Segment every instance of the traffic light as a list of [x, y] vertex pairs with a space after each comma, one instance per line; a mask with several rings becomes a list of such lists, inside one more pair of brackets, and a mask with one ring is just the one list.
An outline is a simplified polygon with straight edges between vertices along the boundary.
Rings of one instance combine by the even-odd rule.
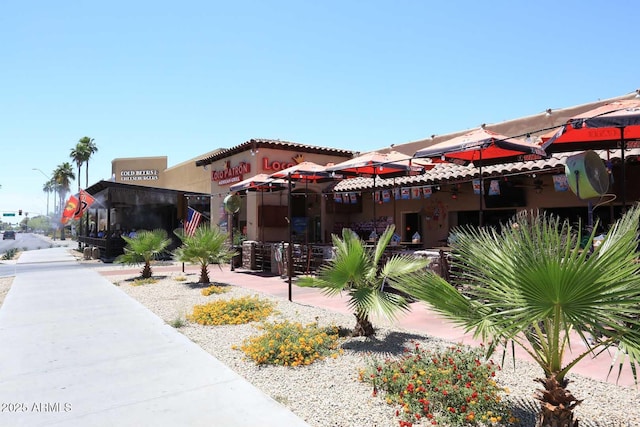
[[18, 215], [22, 215], [22, 209], [19, 209], [18, 213], [20, 214]]

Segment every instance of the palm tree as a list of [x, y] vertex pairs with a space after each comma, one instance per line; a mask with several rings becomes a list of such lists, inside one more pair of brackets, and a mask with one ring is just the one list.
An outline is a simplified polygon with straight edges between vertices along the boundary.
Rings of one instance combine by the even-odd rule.
[[[537, 426], [578, 426], [573, 411], [580, 402], [567, 388], [569, 371], [583, 358], [616, 346], [622, 356], [616, 359], [621, 370], [627, 357], [637, 382], [637, 364], [640, 358], [640, 266], [638, 262], [637, 239], [640, 206], [628, 211], [609, 231], [603, 243], [592, 250], [580, 249], [581, 234], [566, 221], [533, 212], [522, 212], [499, 232], [489, 228], [460, 228], [455, 231], [454, 264], [460, 269], [459, 280], [467, 288], [464, 295], [438, 275], [426, 273], [397, 286], [419, 300], [425, 301], [438, 312], [482, 339], [505, 345], [512, 343], [523, 348], [543, 370], [544, 378], [535, 379], [544, 386], [535, 396], [541, 402]], [[577, 334], [587, 347], [586, 351], [564, 361], [572, 334]], [[587, 246], [591, 248], [595, 231], [589, 234]], [[489, 354], [496, 349], [493, 345], [488, 348]]]
[[[66, 202], [64, 200], [66, 195], [70, 190], [70, 181], [76, 178], [75, 177], [71, 164], [68, 162], [64, 162], [57, 167], [54, 171], [52, 177], [56, 184], [59, 197], [59, 207], [62, 208]], [[65, 241], [64, 229], [64, 225], [61, 229], [60, 239]]]
[[393, 319], [398, 311], [405, 311], [409, 309], [407, 300], [387, 286], [390, 282], [401, 283], [413, 274], [427, 267], [428, 261], [401, 255], [393, 256], [381, 266], [384, 253], [394, 233], [395, 227], [390, 225], [384, 232], [373, 249], [368, 249], [356, 233], [349, 229], [343, 229], [342, 238], [333, 234], [332, 238], [336, 251], [335, 258], [320, 268], [316, 277], [304, 276], [297, 281], [298, 286], [320, 288], [328, 295], [332, 296], [346, 291], [350, 297], [349, 306], [354, 312], [356, 319], [356, 325], [352, 333], [353, 336], [372, 336], [375, 332], [369, 316], [374, 312]]
[[[77, 174], [78, 182], [78, 194], [80, 194], [81, 186], [81, 168], [83, 164], [89, 160], [90, 154], [89, 149], [86, 144], [81, 141], [85, 138], [82, 138], [75, 147], [71, 149], [70, 156], [76, 164], [78, 169], [78, 176]], [[82, 230], [82, 226], [83, 222], [81, 217], [80, 219], [79, 230]], [[78, 238], [78, 249], [81, 250], [81, 242]]]
[[88, 187], [88, 179], [89, 161], [92, 156], [98, 151], [98, 148], [94, 141], [94, 139], [87, 136], [83, 136], [78, 142], [78, 146], [81, 145], [83, 146], [83, 151], [86, 155], [85, 160], [84, 158], [84, 163], [86, 163], [85, 170], [85, 186]]
[[88, 161], [90, 154], [86, 145], [80, 142], [78, 142], [75, 147], [70, 150], [70, 156], [76, 164], [78, 169], [78, 187], [80, 190], [81, 184], [80, 180], [81, 172], [81, 168], [83, 164]]
[[227, 240], [229, 235], [216, 227], [200, 226], [196, 230], [192, 236], [186, 235], [181, 231], [175, 231], [182, 241], [182, 246], [178, 248], [173, 252], [176, 259], [183, 262], [197, 263], [201, 266], [199, 283], [210, 283], [208, 271], [208, 266], [212, 264], [222, 265], [229, 262], [236, 253], [236, 252], [229, 247]]
[[144, 264], [141, 274], [141, 278], [148, 278], [152, 277], [151, 261], [158, 258], [167, 248], [171, 244], [171, 240], [168, 236], [166, 231], [161, 229], [151, 230], [153, 231], [144, 230], [138, 231], [135, 237], [122, 236], [126, 243], [123, 254], [114, 259], [116, 263], [122, 263], [130, 265]]
[[50, 180], [46, 182], [43, 186], [43, 192], [47, 193], [47, 209], [46, 216], [49, 217], [49, 195], [55, 191], [55, 183], [52, 178]]

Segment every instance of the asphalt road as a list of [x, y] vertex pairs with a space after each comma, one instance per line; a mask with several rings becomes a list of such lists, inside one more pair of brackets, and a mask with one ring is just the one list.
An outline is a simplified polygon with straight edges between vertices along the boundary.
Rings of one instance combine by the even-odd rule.
[[[29, 233], [15, 233], [16, 239], [9, 239], [5, 240], [0, 238], [0, 257], [13, 248], [22, 251], [27, 251], [36, 250], [54, 247], [56, 244], [49, 241], [37, 234]], [[18, 271], [35, 271], [43, 267], [36, 264], [16, 264], [15, 260], [8, 261], [0, 260], [0, 277], [12, 276], [17, 274]], [[55, 267], [49, 266], [50, 269]]]

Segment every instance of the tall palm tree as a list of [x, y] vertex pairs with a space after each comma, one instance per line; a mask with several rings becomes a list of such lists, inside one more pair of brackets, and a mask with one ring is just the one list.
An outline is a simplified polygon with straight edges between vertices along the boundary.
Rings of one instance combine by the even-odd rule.
[[[75, 147], [71, 149], [70, 156], [76, 164], [78, 169], [77, 181], [78, 187], [78, 194], [80, 194], [81, 186], [81, 168], [84, 163], [88, 161], [91, 154], [87, 145], [88, 144], [81, 142], [88, 137], [84, 137], [77, 143]], [[80, 216], [79, 230], [82, 230], [83, 226], [83, 218]], [[78, 241], [78, 250], [81, 250], [82, 246], [80, 238]], [[86, 182], [84, 186], [88, 185]]]
[[192, 236], [186, 235], [181, 230], [175, 232], [182, 239], [182, 246], [178, 248], [174, 251], [174, 255], [177, 260], [184, 262], [198, 263], [201, 268], [199, 283], [209, 283], [208, 266], [212, 264], [221, 265], [229, 262], [235, 254], [235, 251], [230, 248], [228, 242], [228, 233], [220, 231], [218, 227], [200, 226], [196, 230]]
[[[460, 271], [457, 283], [464, 283], [464, 295], [438, 275], [426, 273], [398, 285], [400, 289], [427, 303], [438, 312], [482, 339], [505, 345], [512, 343], [524, 349], [544, 372], [544, 378], [535, 379], [545, 387], [537, 392], [536, 397], [541, 403], [537, 426], [573, 427], [579, 425], [572, 412], [580, 402], [567, 388], [569, 371], [582, 359], [615, 346], [619, 347], [618, 369], [622, 369], [626, 360], [630, 363], [634, 377], [637, 381], [637, 365], [640, 361], [640, 267], [637, 249], [638, 222], [640, 218], [640, 206], [631, 209], [611, 228], [602, 244], [590, 250], [580, 248], [581, 233], [566, 221], [533, 212], [520, 214], [499, 232], [489, 228], [460, 228], [455, 231], [454, 264]], [[588, 349], [566, 360], [570, 339], [576, 333]], [[592, 248], [595, 231], [588, 236], [587, 248]], [[496, 349], [489, 346], [490, 353]]]
[[55, 191], [55, 184], [52, 178], [43, 185], [43, 192], [47, 193], [47, 209], [46, 216], [49, 217], [49, 195]]
[[132, 265], [143, 263], [144, 265], [141, 274], [142, 278], [152, 278], [151, 261], [158, 258], [166, 249], [171, 244], [171, 240], [168, 236], [166, 231], [161, 229], [157, 229], [152, 231], [146, 230], [138, 231], [135, 237], [122, 236], [126, 243], [123, 254], [116, 258], [114, 262]]
[[297, 286], [321, 288], [327, 295], [336, 295], [346, 291], [350, 297], [349, 306], [354, 312], [356, 319], [356, 325], [352, 333], [353, 336], [372, 336], [375, 332], [370, 319], [371, 314], [378, 313], [393, 319], [399, 311], [409, 310], [407, 299], [386, 285], [392, 282], [401, 283], [413, 274], [426, 268], [428, 261], [401, 255], [392, 256], [388, 261], [382, 263], [385, 250], [394, 233], [395, 227], [390, 226], [384, 232], [373, 249], [369, 249], [356, 233], [349, 229], [343, 229], [342, 238], [334, 235], [332, 237], [336, 252], [334, 259], [320, 268], [316, 276], [303, 276], [297, 281]]
[[[90, 153], [87, 145], [82, 143], [83, 142], [78, 142], [75, 147], [70, 150], [70, 156], [73, 160], [77, 166], [78, 170], [78, 191], [81, 187], [81, 169], [82, 165], [86, 163], [90, 157]], [[85, 182], [85, 186], [87, 185]]]
[[[75, 175], [73, 172], [73, 168], [69, 162], [64, 162], [57, 167], [54, 171], [52, 177], [56, 184], [59, 198], [59, 206], [61, 210], [65, 203], [65, 198], [67, 194], [70, 190], [70, 184], [71, 180], [75, 179]], [[61, 229], [60, 239], [65, 241], [64, 226]]]
[[94, 139], [87, 136], [83, 136], [78, 142], [78, 145], [82, 145], [84, 153], [86, 154], [86, 158], [84, 159], [84, 163], [86, 163], [85, 170], [85, 186], [88, 187], [88, 179], [89, 161], [93, 155], [98, 151], [98, 148], [94, 141]]

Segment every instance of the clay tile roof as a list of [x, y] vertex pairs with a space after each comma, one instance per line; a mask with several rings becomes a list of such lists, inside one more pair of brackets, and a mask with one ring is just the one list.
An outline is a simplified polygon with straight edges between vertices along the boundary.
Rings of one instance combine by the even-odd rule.
[[[466, 181], [477, 178], [479, 174], [479, 169], [471, 166], [462, 166], [451, 163], [438, 163], [430, 170], [421, 175], [389, 179], [376, 178], [375, 184], [377, 189], [388, 188], [395, 186], [414, 186]], [[538, 171], [551, 173], [560, 171], [564, 172], [564, 166], [567, 158], [577, 153], [575, 152], [553, 154], [550, 158], [536, 161], [516, 162], [483, 167], [483, 177], [524, 174]], [[358, 177], [341, 181], [331, 189], [336, 192], [365, 190], [373, 188], [373, 178]], [[603, 160], [620, 161], [620, 152], [616, 150], [609, 152], [608, 156], [606, 150], [595, 150]], [[626, 156], [631, 157], [640, 156], [640, 149], [635, 148], [627, 151]]]
[[203, 166], [225, 158], [235, 154], [254, 149], [266, 148], [288, 150], [293, 150], [304, 153], [324, 154], [348, 158], [352, 158], [354, 151], [326, 147], [322, 147], [309, 145], [286, 141], [267, 139], [251, 139], [241, 144], [227, 149], [224, 149], [212, 155], [196, 160], [196, 166]]

